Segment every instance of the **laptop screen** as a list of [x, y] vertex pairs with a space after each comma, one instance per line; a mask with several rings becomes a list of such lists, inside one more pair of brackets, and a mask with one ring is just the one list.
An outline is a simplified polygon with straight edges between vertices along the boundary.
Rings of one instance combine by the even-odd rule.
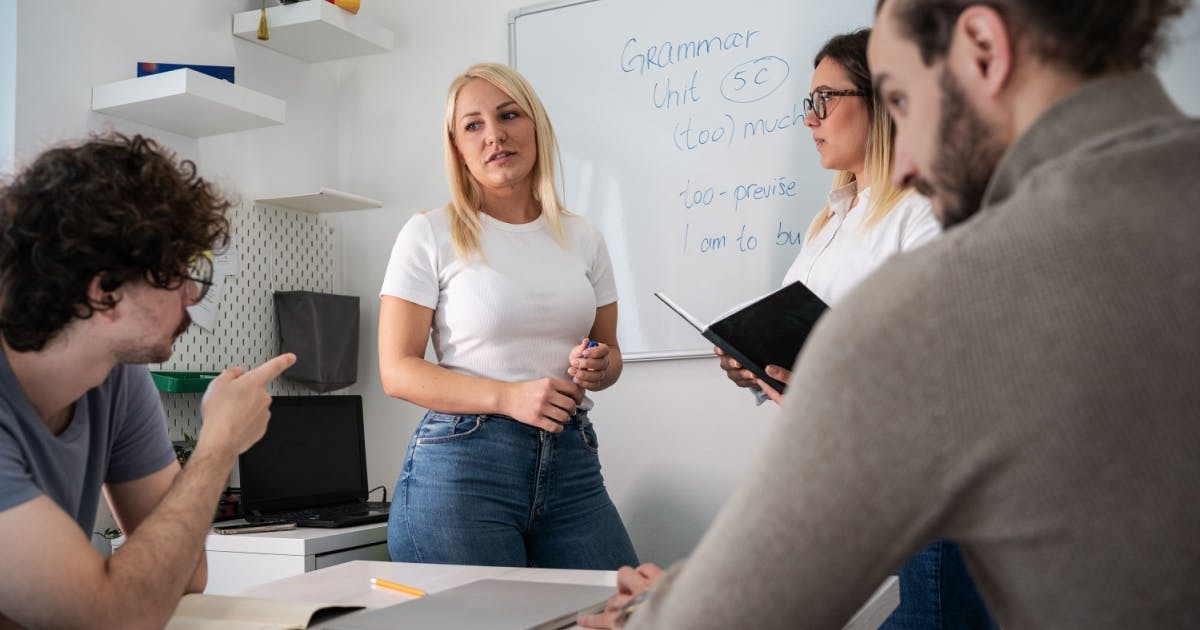
[[367, 499], [367, 484], [361, 396], [337, 396], [274, 396], [271, 406], [271, 418], [263, 438], [239, 457], [242, 508], [247, 515], [308, 508]]

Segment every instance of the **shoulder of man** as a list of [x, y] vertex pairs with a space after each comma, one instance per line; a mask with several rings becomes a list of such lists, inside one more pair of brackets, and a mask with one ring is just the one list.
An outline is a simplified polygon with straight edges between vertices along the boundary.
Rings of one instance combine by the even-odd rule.
[[162, 417], [162, 400], [151, 376], [149, 366], [134, 364], [123, 364], [115, 367], [109, 374], [105, 381], [85, 394], [85, 399], [93, 409], [104, 408], [109, 411], [105, 415], [108, 424], [118, 426], [132, 420], [143, 420]]
[[913, 349], [928, 347], [934, 340], [925, 338], [938, 328], [935, 322], [945, 308], [940, 304], [946, 297], [945, 285], [952, 270], [944, 267], [952, 257], [955, 239], [944, 236], [915, 251], [893, 255], [879, 268], [862, 281], [823, 316], [803, 349], [797, 369], [803, 368], [807, 358], [826, 364], [859, 361], [875, 361], [874, 357], [909, 352]]

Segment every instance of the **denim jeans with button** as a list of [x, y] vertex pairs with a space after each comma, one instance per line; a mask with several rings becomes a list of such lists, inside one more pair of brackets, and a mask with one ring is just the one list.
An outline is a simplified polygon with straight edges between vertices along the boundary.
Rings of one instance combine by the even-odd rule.
[[898, 607], [880, 627], [885, 630], [993, 630], [998, 627], [991, 618], [969, 574], [957, 545], [947, 540], [937, 540], [927, 546], [906, 562], [898, 573], [901, 599]]
[[585, 411], [579, 409], [559, 433], [550, 433], [501, 415], [455, 415], [429, 411], [414, 432], [395, 491], [388, 527], [388, 543], [392, 561], [480, 565], [612, 570], [624, 565], [637, 565], [637, 557], [623, 523], [604, 486], [600, 468], [597, 438]]

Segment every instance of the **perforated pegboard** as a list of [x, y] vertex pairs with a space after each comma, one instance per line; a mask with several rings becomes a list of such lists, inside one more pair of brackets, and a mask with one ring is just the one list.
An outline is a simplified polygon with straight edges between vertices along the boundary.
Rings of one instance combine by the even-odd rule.
[[[323, 216], [258, 204], [248, 205], [231, 210], [230, 221], [240, 260], [238, 274], [225, 277], [215, 330], [210, 333], [193, 324], [175, 344], [171, 360], [150, 369], [180, 371], [219, 371], [231, 366], [253, 367], [278, 353], [279, 345], [274, 313], [272, 292], [296, 290], [334, 292], [336, 226]], [[202, 394], [167, 394], [162, 395], [171, 439], [182, 439], [183, 432], [196, 437], [200, 426], [199, 407]], [[280, 377], [269, 387], [272, 395], [306, 395], [315, 393]]]

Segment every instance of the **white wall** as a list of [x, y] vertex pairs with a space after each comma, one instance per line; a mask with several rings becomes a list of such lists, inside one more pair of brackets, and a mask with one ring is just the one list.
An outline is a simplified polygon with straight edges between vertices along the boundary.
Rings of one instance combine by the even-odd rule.
[[[301, 192], [332, 183], [337, 174], [337, 100], [335, 69], [328, 65], [311, 65], [231, 36], [231, 14], [257, 4], [249, 0], [233, 0], [179, 3], [138, 0], [98, 3], [81, 0], [58, 0], [54, 2], [18, 2], [18, 48], [16, 153], [18, 160], [28, 159], [52, 143], [107, 128], [152, 134], [183, 156], [197, 160], [201, 173], [249, 199], [261, 193]], [[134, 77], [137, 61], [180, 62], [236, 66], [236, 83], [287, 101], [287, 125], [195, 140], [89, 111], [92, 85]]]
[[[364, 296], [359, 384], [351, 390], [363, 394], [368, 418], [368, 454], [372, 483], [387, 483], [390, 492], [399, 473], [409, 436], [424, 411], [382, 395], [375, 351], [379, 288], [394, 235], [413, 212], [441, 206], [448, 198], [442, 169], [441, 124], [449, 80], [475, 61], [507, 61], [507, 17], [510, 10], [530, 4], [519, 0], [371, 3], [372, 15], [396, 31], [398, 44], [393, 54], [366, 58], [345, 67], [341, 121], [342, 182], [349, 190], [387, 201], [386, 209], [343, 216], [343, 232], [346, 236], [345, 278], [348, 291]], [[670, 562], [688, 553], [757, 449], [771, 421], [771, 409], [755, 407], [751, 396], [729, 385], [713, 360], [627, 364], [622, 380], [611, 390], [597, 394], [593, 417], [599, 436], [602, 462], [611, 493], [643, 559]]]
[[1200, 8], [1194, 0], [1191, 9], [1173, 24], [1166, 56], [1160, 61], [1158, 68], [1169, 94], [1180, 106], [1183, 111], [1193, 117], [1200, 116], [1200, 74], [1197, 70], [1197, 64], [1200, 60]]
[[[445, 199], [439, 132], [446, 86], [451, 76], [477, 60], [507, 60], [507, 13], [522, 3], [460, 0], [432, 3], [365, 1], [360, 14], [395, 31], [397, 44], [393, 53], [311, 65], [231, 36], [229, 14], [254, 7], [251, 0], [168, 3], [139, 0], [96, 3], [85, 0], [16, 3], [17, 57], [14, 148], [19, 163], [53, 144], [105, 128], [152, 134], [183, 156], [196, 160], [202, 173], [248, 200], [260, 195], [307, 192], [323, 184], [386, 201], [385, 209], [341, 215], [341, 230], [345, 235], [344, 292], [363, 296], [360, 384], [350, 391], [365, 396], [370, 484], [394, 487], [407, 441], [422, 411], [381, 394], [375, 351], [378, 287], [394, 235], [412, 212], [440, 205]], [[644, 557], [666, 562], [686, 554], [756, 448], [769, 421], [769, 409], [756, 409], [742, 393], [726, 386], [711, 360], [630, 365], [617, 389], [597, 395], [596, 421], [611, 490]], [[91, 85], [133, 77], [138, 60], [236, 65], [237, 83], [287, 101], [286, 125], [194, 140], [89, 111]], [[111, 523], [102, 515], [99, 529]]]
[[[17, 3], [16, 157], [30, 157], [51, 142], [108, 126], [130, 131], [149, 130], [181, 154], [196, 159], [202, 172], [248, 199], [260, 194], [306, 192], [323, 184], [385, 201], [384, 209], [339, 215], [344, 241], [344, 291], [362, 297], [360, 381], [351, 391], [365, 396], [370, 484], [394, 487], [408, 439], [422, 411], [382, 395], [375, 352], [379, 286], [394, 234], [413, 212], [440, 206], [447, 198], [441, 164], [440, 127], [446, 86], [452, 76], [477, 60], [507, 61], [507, 13], [530, 2], [519, 0], [441, 0], [437, 2], [364, 1], [360, 14], [395, 31], [397, 48], [391, 53], [311, 65], [230, 36], [229, 14], [256, 6], [253, 0], [191, 2], [58, 0]], [[611, 390], [597, 394], [594, 412], [608, 484], [643, 559], [668, 563], [687, 553], [758, 450], [774, 418], [771, 404], [756, 409], [746, 394], [727, 384], [713, 360], [689, 360], [628, 364], [621, 382]], [[287, 101], [287, 125], [196, 140], [149, 129], [89, 112], [90, 86], [134, 76], [134, 63], [141, 60], [236, 65], [238, 83]], [[1190, 113], [1200, 112], [1194, 69], [1200, 58], [1196, 8], [1178, 30], [1193, 39], [1164, 67], [1169, 86]], [[6, 6], [14, 0], [0, 0], [0, 23]]]
[[11, 172], [15, 140], [15, 100], [17, 57], [17, 11], [16, 0], [0, 0], [0, 175]]
[[[195, 160], [202, 174], [249, 201], [259, 196], [308, 192], [337, 184], [337, 111], [336, 67], [331, 64], [311, 65], [231, 36], [231, 13], [251, 8], [253, 0], [189, 2], [162, 2], [139, 0], [99, 3], [83, 0], [58, 0], [50, 2], [0, 0], [0, 31], [12, 28], [20, 37], [4, 39], [0, 47], [12, 45], [16, 52], [15, 103], [9, 102], [15, 114], [14, 148], [18, 165], [56, 143], [107, 128], [152, 135], [184, 157]], [[91, 86], [135, 77], [137, 61], [180, 62], [236, 66], [236, 83], [287, 101], [287, 125], [195, 140], [90, 111]], [[106, 509], [102, 509], [96, 525], [100, 529], [113, 525]], [[3, 10], [11, 5], [15, 20], [3, 20]]]
[[[413, 212], [437, 207], [447, 200], [441, 161], [440, 126], [449, 78], [476, 61], [507, 61], [507, 14], [513, 9], [536, 3], [524, 0], [448, 0], [440, 2], [373, 2], [362, 9], [397, 32], [397, 45], [394, 53], [366, 58], [345, 66], [341, 120], [341, 179], [347, 189], [387, 201], [385, 209], [344, 216], [347, 290], [363, 296], [360, 383], [352, 391], [363, 394], [368, 418], [368, 455], [372, 484], [387, 483], [390, 489], [399, 472], [407, 441], [423, 410], [382, 395], [375, 347], [378, 306], [377, 294], [394, 235]], [[729, 385], [713, 360], [695, 359], [627, 364], [621, 381], [612, 389], [597, 394], [594, 416], [601, 444], [601, 455], [609, 488], [643, 559], [664, 563], [686, 556], [757, 451], [774, 419], [772, 404], [756, 409], [746, 394]], [[1200, 113], [1200, 85], [1186, 69], [1200, 59], [1200, 13], [1194, 8], [1174, 31], [1189, 38], [1164, 65], [1168, 86], [1189, 112]]]

